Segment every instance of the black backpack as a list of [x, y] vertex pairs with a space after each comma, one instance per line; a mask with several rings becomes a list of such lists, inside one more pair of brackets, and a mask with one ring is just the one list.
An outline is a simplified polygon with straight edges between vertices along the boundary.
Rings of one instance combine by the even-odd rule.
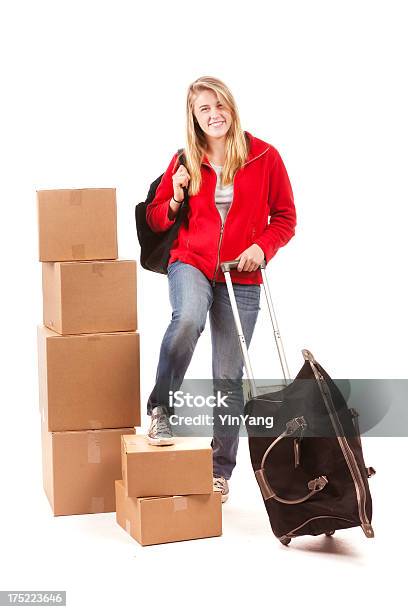
[[[175, 222], [167, 231], [161, 232], [154, 232], [147, 223], [146, 216], [147, 206], [153, 201], [158, 187], [162, 179], [163, 173], [151, 185], [146, 200], [140, 203], [135, 206], [135, 217], [138, 240], [141, 248], [140, 261], [143, 268], [155, 272], [163, 274], [167, 274], [167, 270], [171, 247], [178, 234], [179, 229], [182, 223], [187, 223], [188, 201], [188, 189], [184, 187], [184, 198], [183, 202], [179, 208]], [[185, 165], [185, 159], [183, 149], [178, 149], [178, 155], [179, 163]]]

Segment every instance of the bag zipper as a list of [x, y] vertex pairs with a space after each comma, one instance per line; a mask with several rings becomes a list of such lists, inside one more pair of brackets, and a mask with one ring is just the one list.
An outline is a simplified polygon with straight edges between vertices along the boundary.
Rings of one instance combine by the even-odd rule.
[[319, 519], [323, 519], [325, 518], [341, 520], [353, 523], [353, 521], [344, 517], [343, 517], [336, 515], [320, 515], [311, 518], [305, 521], [296, 527], [286, 534], [285, 533], [286, 537], [289, 537], [293, 538], [298, 536], [296, 535], [298, 534], [294, 533], [307, 524], [315, 520]]
[[357, 502], [361, 524], [364, 534], [368, 537], [374, 537], [374, 532], [366, 513], [365, 505], [367, 497], [363, 480], [353, 452], [350, 447], [345, 437], [342, 426], [336, 411], [332, 409], [332, 397], [326, 381], [321, 373], [311, 360], [309, 362], [317, 379], [323, 396], [324, 401], [336, 433], [337, 439], [347, 464], [354, 483], [357, 498]]
[[[214, 205], [217, 211], [218, 217], [219, 215], [221, 225], [217, 251], [217, 261], [216, 266], [213, 277], [211, 283], [214, 289], [215, 285], [217, 272], [218, 270], [220, 261], [220, 251], [224, 229], [227, 218], [234, 201], [234, 192], [231, 204], [227, 212], [224, 222], [222, 222], [221, 216], [216, 206], [215, 198], [215, 194], [217, 182], [217, 175], [213, 167], [205, 162], [202, 163], [207, 166], [211, 169], [211, 170], [216, 176], [216, 183], [214, 191], [213, 199]], [[235, 177], [234, 175], [233, 184], [233, 193], [234, 190]]]
[[[224, 228], [225, 222], [224, 220], [224, 225], [221, 221], [221, 227], [219, 239], [218, 244], [217, 258], [217, 262], [214, 274], [211, 283], [214, 289], [216, 283], [215, 279], [219, 265], [220, 251], [221, 244]], [[229, 210], [228, 209], [226, 217], [228, 216], [228, 214]]]

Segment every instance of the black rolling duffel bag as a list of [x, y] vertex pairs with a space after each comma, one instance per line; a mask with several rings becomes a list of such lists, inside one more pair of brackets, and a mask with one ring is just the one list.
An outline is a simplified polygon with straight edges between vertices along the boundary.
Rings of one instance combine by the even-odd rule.
[[[349, 407], [338, 387], [309, 351], [303, 349], [304, 364], [295, 379], [291, 382], [263, 262], [261, 270], [268, 309], [271, 317], [285, 384], [258, 395], [251, 367], [229, 272], [237, 266], [237, 261], [222, 262], [221, 267], [224, 273], [241, 347], [245, 369], [250, 387], [249, 400], [244, 407], [252, 466], [263, 498], [273, 532], [283, 545], [288, 545], [292, 538], [304, 535], [333, 535], [336, 530], [360, 526], [367, 537], [375, 537], [372, 525], [372, 503], [367, 479], [376, 471], [365, 466], [357, 420], [358, 415], [354, 409]], [[268, 429], [263, 423], [269, 423]]]

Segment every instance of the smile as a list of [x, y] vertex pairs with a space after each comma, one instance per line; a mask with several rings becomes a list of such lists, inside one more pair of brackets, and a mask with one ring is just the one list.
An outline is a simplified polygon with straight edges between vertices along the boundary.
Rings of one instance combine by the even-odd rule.
[[217, 127], [223, 124], [224, 123], [226, 122], [224, 121], [216, 121], [218, 122], [211, 123], [210, 126], [215, 126]]

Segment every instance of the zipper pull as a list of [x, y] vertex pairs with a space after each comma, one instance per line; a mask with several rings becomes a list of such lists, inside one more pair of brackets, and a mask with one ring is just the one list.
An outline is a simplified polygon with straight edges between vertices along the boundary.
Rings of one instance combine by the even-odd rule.
[[305, 426], [301, 427], [300, 435], [298, 437], [294, 439], [294, 460], [295, 468], [297, 468], [300, 464], [300, 460], [301, 444], [303, 437]]
[[296, 438], [294, 440], [294, 463], [296, 469], [299, 466], [300, 462], [300, 439]]

